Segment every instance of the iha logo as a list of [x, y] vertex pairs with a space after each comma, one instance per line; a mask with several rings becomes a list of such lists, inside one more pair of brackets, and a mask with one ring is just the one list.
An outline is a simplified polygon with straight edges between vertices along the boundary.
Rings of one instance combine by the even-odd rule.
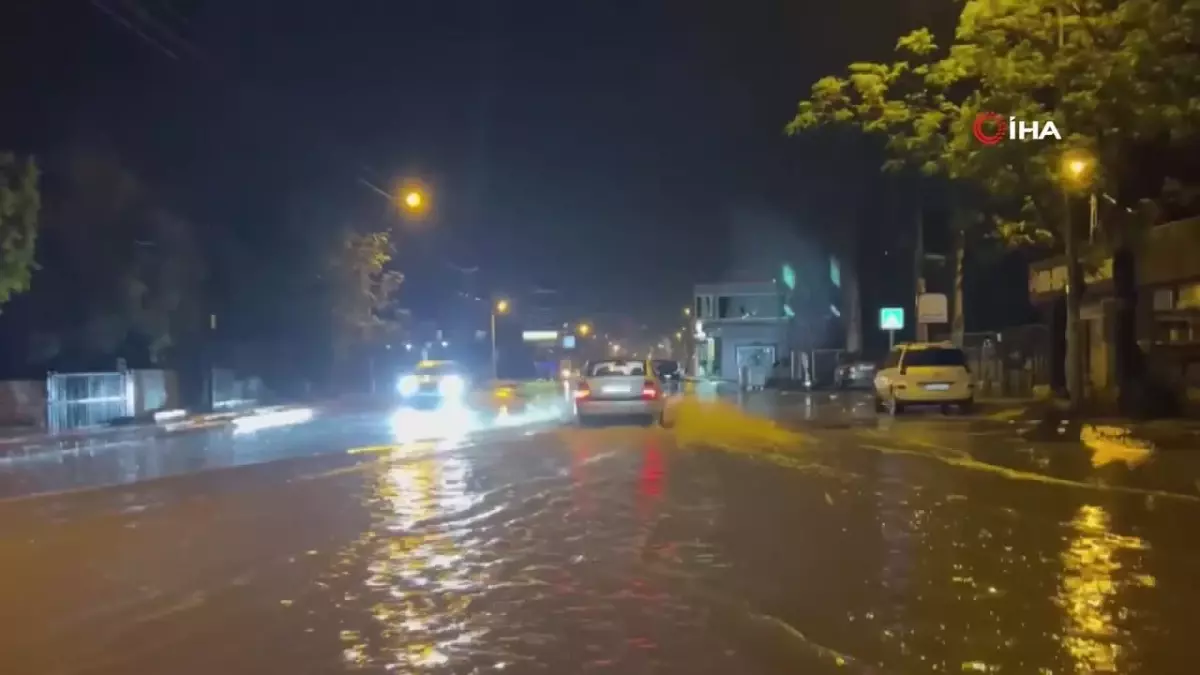
[[976, 117], [972, 127], [973, 134], [978, 141], [986, 145], [995, 145], [1004, 139], [1025, 141], [1030, 140], [1044, 140], [1048, 138], [1062, 140], [1061, 135], [1053, 121], [1041, 122], [1037, 121], [1029, 122], [1012, 117], [1006, 118], [999, 114], [990, 112], [981, 112]]

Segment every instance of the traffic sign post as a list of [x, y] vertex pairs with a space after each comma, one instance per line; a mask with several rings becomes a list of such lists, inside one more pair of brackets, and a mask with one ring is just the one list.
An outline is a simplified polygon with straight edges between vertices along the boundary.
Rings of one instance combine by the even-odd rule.
[[894, 337], [896, 331], [903, 329], [905, 324], [905, 313], [903, 307], [884, 307], [879, 310], [879, 328], [884, 331], [888, 332], [889, 338], [889, 350], [893, 348], [895, 343]]

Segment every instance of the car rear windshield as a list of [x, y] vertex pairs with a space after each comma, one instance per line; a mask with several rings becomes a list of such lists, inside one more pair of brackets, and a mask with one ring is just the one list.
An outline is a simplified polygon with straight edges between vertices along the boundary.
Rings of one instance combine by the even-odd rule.
[[654, 363], [654, 367], [659, 374], [674, 374], [680, 371], [680, 367], [677, 361], [666, 360], [656, 360]]
[[612, 376], [632, 376], [645, 375], [645, 364], [639, 361], [611, 360], [600, 361], [589, 364], [586, 372], [587, 376], [595, 377]]
[[903, 365], [907, 367], [945, 367], [966, 366], [965, 354], [960, 349], [948, 348], [928, 348], [908, 351], [903, 358]]

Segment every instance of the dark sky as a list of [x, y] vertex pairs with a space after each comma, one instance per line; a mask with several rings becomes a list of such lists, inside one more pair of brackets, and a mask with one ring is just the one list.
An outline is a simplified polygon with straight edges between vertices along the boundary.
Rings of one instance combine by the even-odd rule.
[[[859, 187], [829, 181], [831, 171], [860, 159], [817, 155], [781, 134], [796, 102], [815, 78], [857, 60], [886, 58], [898, 34], [924, 21], [921, 3], [670, 0], [666, 2], [529, 0], [496, 1], [310, 0], [17, 0], [2, 11], [5, 117], [0, 146], [40, 152], [78, 134], [103, 134], [187, 214], [201, 222], [251, 232], [300, 208], [341, 217], [385, 218], [387, 205], [357, 181], [416, 176], [435, 189], [437, 217], [406, 239], [410, 305], [447, 283], [445, 262], [480, 266], [487, 288], [496, 292], [538, 285], [559, 289], [586, 312], [631, 306], [643, 310], [687, 302], [692, 284], [722, 272], [732, 210], [749, 201], [801, 221], [864, 198]], [[131, 19], [142, 36], [111, 14]]]

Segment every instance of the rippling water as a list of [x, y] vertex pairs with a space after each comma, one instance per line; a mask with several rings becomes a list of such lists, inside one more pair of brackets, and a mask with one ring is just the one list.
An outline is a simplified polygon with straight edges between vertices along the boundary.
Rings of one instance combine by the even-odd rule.
[[3, 506], [5, 576], [0, 577], [0, 597], [9, 597], [0, 647], [22, 673], [402, 672], [843, 673], [1191, 673], [1188, 637], [1195, 603], [1197, 509], [1188, 504], [1149, 505], [1134, 497], [1021, 481], [907, 457], [823, 445], [795, 449], [803, 461], [784, 463], [705, 449], [680, 449], [670, 431], [617, 428], [564, 431], [471, 444], [409, 443], [372, 449], [371, 454], [189, 478], [174, 484]]

